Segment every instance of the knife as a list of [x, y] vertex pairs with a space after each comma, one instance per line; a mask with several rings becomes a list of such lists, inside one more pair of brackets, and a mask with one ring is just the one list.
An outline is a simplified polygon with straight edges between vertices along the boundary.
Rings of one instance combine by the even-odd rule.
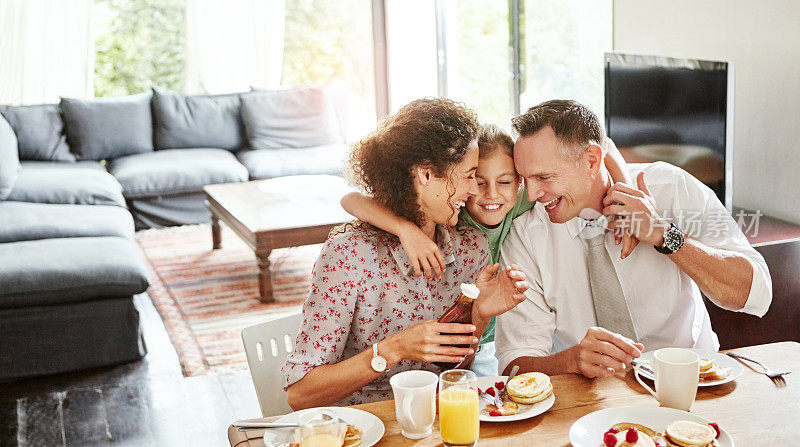
[[[643, 364], [642, 363], [639, 367], [640, 370], [645, 372], [649, 374], [654, 377], [655, 375], [653, 370], [649, 367]], [[638, 362], [635, 359], [630, 362], [630, 365], [634, 367], [637, 366]]]

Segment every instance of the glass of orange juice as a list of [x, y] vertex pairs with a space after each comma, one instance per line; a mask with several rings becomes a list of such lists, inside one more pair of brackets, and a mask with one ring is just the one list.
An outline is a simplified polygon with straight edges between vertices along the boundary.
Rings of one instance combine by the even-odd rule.
[[475, 446], [479, 437], [479, 405], [477, 379], [475, 373], [469, 370], [453, 369], [441, 373], [439, 379], [439, 413], [440, 431], [443, 442], [446, 447], [452, 447]]
[[330, 413], [326, 412], [327, 418], [320, 419], [318, 414], [313, 414], [305, 419], [301, 417], [300, 440], [300, 447], [341, 447], [344, 434], [339, 419]]

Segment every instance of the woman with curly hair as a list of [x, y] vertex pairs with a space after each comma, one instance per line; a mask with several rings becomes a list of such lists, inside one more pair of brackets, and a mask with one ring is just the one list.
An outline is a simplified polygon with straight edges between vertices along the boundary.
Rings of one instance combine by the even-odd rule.
[[[440, 280], [415, 276], [409, 259], [396, 236], [364, 222], [351, 223], [332, 235], [324, 245], [312, 273], [310, 294], [303, 307], [303, 322], [294, 347], [283, 369], [289, 404], [296, 409], [330, 405], [350, 405], [392, 398], [389, 378], [398, 372], [419, 369], [441, 371], [433, 362], [469, 364], [483, 330], [491, 318], [512, 308], [525, 299], [524, 275], [511, 266], [499, 272], [499, 264], [488, 265], [489, 249], [485, 234], [471, 228], [456, 227], [460, 208], [477, 192], [475, 173], [478, 162], [477, 138], [479, 127], [475, 114], [464, 106], [442, 98], [415, 100], [387, 119], [370, 135], [355, 146], [350, 157], [350, 173], [355, 183], [382, 205], [416, 225], [441, 249], [448, 267]], [[439, 323], [435, 320], [460, 298], [460, 283], [476, 283], [481, 292], [473, 307], [472, 324]]]

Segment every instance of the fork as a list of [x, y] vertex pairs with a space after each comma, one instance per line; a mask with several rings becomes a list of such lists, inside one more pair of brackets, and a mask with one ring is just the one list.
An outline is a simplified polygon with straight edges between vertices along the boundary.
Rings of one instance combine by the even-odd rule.
[[787, 375], [791, 373], [791, 371], [777, 372], [769, 368], [763, 364], [757, 361], [741, 355], [731, 352], [726, 352], [727, 355], [731, 357], [751, 362], [756, 364], [760, 366], [763, 370], [763, 374], [767, 376], [775, 382], [782, 381], [780, 382], [785, 382], [783, 376]]

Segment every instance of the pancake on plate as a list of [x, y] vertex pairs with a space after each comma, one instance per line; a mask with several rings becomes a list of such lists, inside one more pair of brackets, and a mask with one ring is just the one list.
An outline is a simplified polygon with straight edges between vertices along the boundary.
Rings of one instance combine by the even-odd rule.
[[700, 359], [700, 366], [699, 379], [702, 381], [713, 381], [722, 380], [728, 376], [730, 372], [730, 368], [720, 368], [717, 363], [709, 359]]
[[517, 403], [531, 405], [542, 401], [551, 395], [553, 391], [549, 376], [538, 372], [531, 372], [518, 375], [509, 381], [506, 387], [506, 393], [510, 399]]
[[717, 445], [716, 438], [716, 430], [709, 425], [685, 420], [681, 420], [670, 423], [664, 431], [664, 438], [670, 446], [689, 447], [708, 447]]
[[[654, 437], [656, 436], [656, 432], [648, 427], [639, 424], [627, 423], [617, 423], [603, 435], [603, 445], [607, 447], [657, 447]], [[628, 430], [634, 430], [633, 442], [628, 442], [629, 435]]]

